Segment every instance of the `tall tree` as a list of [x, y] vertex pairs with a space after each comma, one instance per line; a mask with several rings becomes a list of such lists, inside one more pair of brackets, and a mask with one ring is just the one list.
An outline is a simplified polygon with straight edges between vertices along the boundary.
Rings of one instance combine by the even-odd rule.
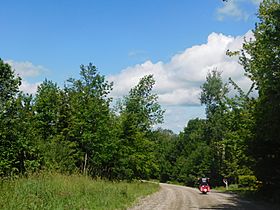
[[114, 146], [114, 139], [112, 136], [113, 129], [112, 128], [111, 114], [109, 105], [111, 101], [109, 94], [112, 89], [112, 84], [105, 80], [105, 76], [100, 75], [96, 67], [91, 63], [87, 66], [81, 65], [80, 79], [69, 79], [65, 91], [69, 97], [70, 101], [71, 118], [69, 136], [77, 143], [82, 156], [79, 159], [79, 166], [84, 172], [88, 171], [92, 175], [105, 176], [109, 174], [112, 169], [112, 165], [109, 163], [113, 162], [113, 152], [110, 152]]
[[159, 169], [158, 174], [154, 174], [155, 178], [159, 178], [161, 182], [166, 182], [173, 179], [173, 168], [176, 161], [176, 155], [177, 157], [176, 148], [176, 141], [178, 137], [178, 135], [177, 135], [170, 130], [168, 130], [159, 128], [154, 132], [153, 133], [153, 140], [156, 144], [156, 156], [157, 164], [159, 165]]
[[10, 65], [5, 63], [0, 58], [0, 176], [16, 175], [20, 173], [23, 173], [29, 170], [33, 170], [40, 166], [39, 155], [34, 143], [35, 136], [34, 135], [34, 128], [32, 123], [33, 119], [32, 97], [19, 93], [20, 78], [16, 76]]
[[139, 83], [135, 87], [130, 90], [129, 95], [125, 97], [122, 108], [121, 106], [121, 113], [126, 114], [134, 119], [130, 122], [135, 124], [140, 131], [147, 131], [151, 129], [155, 125], [163, 122], [163, 115], [164, 111], [161, 109], [160, 105], [157, 101], [157, 95], [151, 92], [155, 82], [153, 75], [147, 75], [140, 79]]
[[56, 83], [53, 82], [48, 80], [46, 80], [40, 85], [39, 85], [37, 93], [35, 99], [35, 105], [37, 124], [38, 134], [41, 136], [43, 140], [47, 142], [49, 138], [56, 135], [56, 129], [58, 121], [59, 106], [60, 94], [60, 90]]
[[201, 87], [202, 90], [200, 99], [202, 104], [206, 105], [206, 109], [207, 125], [205, 131], [208, 135], [205, 135], [207, 143], [211, 148], [213, 156], [211, 170], [211, 176], [213, 184], [218, 184], [222, 177], [221, 177], [223, 165], [224, 155], [224, 150], [225, 146], [223, 142], [227, 128], [225, 118], [226, 120], [225, 114], [227, 110], [226, 99], [226, 95], [228, 92], [228, 88], [227, 84], [224, 84], [221, 77], [221, 73], [216, 70], [212, 70], [214, 71], [209, 72], [206, 78], [206, 82]]
[[279, 0], [264, 0], [260, 5], [258, 16], [260, 21], [257, 23], [254, 32], [254, 39], [244, 43], [242, 54], [240, 58], [241, 63], [249, 76], [256, 85], [258, 90], [259, 96], [257, 103], [255, 112], [256, 122], [254, 131], [255, 135], [252, 139], [251, 146], [251, 154], [255, 157], [256, 163], [255, 171], [258, 177], [263, 183], [264, 188], [271, 189], [279, 186], [280, 182], [279, 178], [280, 176], [280, 131], [279, 127], [280, 123], [280, 4]]
[[210, 168], [212, 160], [210, 146], [207, 141], [207, 138], [205, 138], [206, 120], [196, 118], [189, 121], [183, 132], [179, 136], [176, 146], [176, 152], [177, 156], [175, 165], [174, 170], [174, 176], [176, 176], [177, 181], [183, 182], [190, 186], [194, 186], [197, 182], [197, 178], [202, 177], [211, 177], [211, 170]]
[[49, 80], [45, 80], [39, 87], [35, 99], [35, 123], [37, 138], [38, 139], [37, 143], [43, 155], [44, 159], [44, 166], [49, 169], [61, 171], [66, 172], [75, 170], [76, 166], [77, 153], [76, 146], [75, 142], [71, 142], [69, 139], [69, 123], [71, 114], [69, 108], [69, 101], [68, 97], [63, 90], [60, 89], [57, 84]]
[[155, 145], [150, 136], [152, 126], [163, 121], [163, 111], [157, 101], [157, 95], [151, 92], [155, 81], [152, 75], [149, 75], [142, 78], [136, 86], [130, 90], [129, 95], [125, 97], [120, 106], [120, 121], [121, 121], [119, 138], [120, 138], [120, 151], [119, 162], [120, 163], [119, 170], [120, 168], [119, 174], [122, 174], [124, 177], [129, 179], [134, 178], [148, 178], [153, 170], [158, 170], [155, 161], [155, 156], [154, 149]]
[[201, 103], [202, 104], [206, 105], [206, 113], [208, 118], [209, 118], [222, 106], [224, 106], [225, 96], [228, 92], [228, 89], [227, 84], [224, 84], [221, 77], [221, 72], [220, 72], [215, 69], [213, 70], [207, 74], [206, 81], [202, 86], [201, 88], [202, 90], [200, 99]]
[[13, 151], [13, 157], [15, 161], [13, 167], [17, 169], [18, 172], [22, 174], [26, 172], [33, 172], [38, 170], [42, 168], [43, 161], [42, 160], [42, 154], [38, 148], [36, 132], [34, 109], [33, 103], [33, 99], [32, 95], [24, 94], [20, 92], [17, 97], [13, 106], [12, 126], [10, 128], [10, 132], [11, 142], [14, 142], [12, 147]]
[[10, 174], [12, 171], [14, 159], [13, 158], [13, 152], [14, 152], [11, 148], [13, 144], [14, 140], [12, 136], [13, 132], [11, 132], [12, 125], [13, 125], [12, 121], [13, 115], [13, 104], [15, 99], [15, 95], [16, 95], [19, 89], [20, 82], [20, 78], [15, 77], [14, 72], [9, 64], [5, 63], [1, 58], [0, 61], [0, 174], [1, 176]]
[[237, 92], [234, 97], [226, 97], [226, 104], [227, 108], [224, 114], [224, 124], [226, 125], [227, 129], [225, 133], [223, 141], [221, 142], [224, 146], [224, 150], [223, 167], [222, 174], [224, 177], [231, 178], [237, 181], [240, 175], [253, 175], [252, 169], [253, 159], [247, 154], [248, 146], [248, 141], [252, 136], [252, 128], [254, 124], [254, 117], [253, 115], [255, 100], [249, 96], [252, 91], [253, 85], [250, 89], [246, 94], [230, 77], [229, 82], [234, 88]]
[[3, 111], [6, 101], [7, 102], [11, 99], [15, 97], [15, 96], [19, 91], [19, 87], [21, 83], [21, 78], [15, 75], [15, 74], [10, 65], [6, 63], [0, 58], [0, 111]]

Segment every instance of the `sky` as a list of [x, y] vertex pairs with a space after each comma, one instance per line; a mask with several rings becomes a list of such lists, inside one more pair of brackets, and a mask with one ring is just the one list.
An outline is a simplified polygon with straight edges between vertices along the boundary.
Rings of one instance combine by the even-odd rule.
[[250, 87], [250, 80], [244, 76], [244, 70], [238, 63], [238, 57], [227, 57], [225, 51], [241, 49], [243, 41], [253, 39], [252, 31], [257, 21], [257, 9], [261, 0], [230, 0], [226, 2], [219, 0], [58, 0], [12, 0], [6, 1], [0, 0], [0, 58], [11, 65], [17, 74], [22, 77], [22, 84], [20, 88], [23, 92], [35, 94], [38, 86], [45, 79], [52, 80], [62, 87], [70, 77], [78, 79], [81, 64], [87, 65], [90, 61], [96, 65], [100, 74], [105, 75], [107, 80], [115, 82], [111, 94], [114, 99], [120, 98], [127, 94], [130, 88], [134, 87], [144, 75], [153, 74], [156, 81], [153, 92], [158, 95], [158, 100], [165, 112], [165, 122], [160, 127], [172, 130], [177, 133], [183, 130], [189, 120], [198, 117], [205, 118], [205, 109], [199, 102], [200, 87], [205, 81], [207, 73], [214, 69], [222, 72], [223, 81], [227, 82], [230, 77], [245, 90]]

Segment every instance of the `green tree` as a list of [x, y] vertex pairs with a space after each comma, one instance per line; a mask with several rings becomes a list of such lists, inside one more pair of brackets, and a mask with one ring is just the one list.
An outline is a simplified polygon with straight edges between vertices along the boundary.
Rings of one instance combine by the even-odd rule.
[[176, 161], [176, 142], [178, 137], [179, 136], [175, 134], [170, 130], [169, 130], [158, 128], [157, 130], [153, 132], [153, 136], [152, 141], [155, 142], [156, 146], [156, 158], [159, 169], [158, 174], [157, 173], [153, 174], [154, 178], [159, 178], [161, 182], [166, 182], [172, 180], [173, 180], [173, 172], [174, 168], [173, 168]]
[[20, 78], [15, 75], [10, 65], [5, 63], [0, 58], [0, 131], [0, 176], [5, 176], [16, 175], [27, 171], [34, 170], [40, 166], [40, 159], [37, 148], [33, 141], [35, 138], [34, 134], [33, 119], [34, 116], [32, 104], [32, 97], [19, 92]]
[[237, 92], [234, 97], [229, 97], [227, 93], [229, 92], [228, 84], [224, 84], [221, 78], [221, 73], [214, 71], [208, 75], [205, 82], [202, 87], [201, 102], [206, 105], [206, 109], [207, 121], [205, 130], [206, 134], [207, 144], [211, 147], [213, 158], [212, 156], [211, 177], [214, 177], [214, 184], [220, 184], [222, 177], [231, 178], [232, 181], [237, 181], [239, 175], [251, 175], [253, 162], [252, 158], [248, 157], [247, 151], [248, 149], [248, 141], [252, 136], [252, 128], [254, 124], [254, 118], [253, 113], [255, 100], [249, 97], [253, 87], [245, 94], [239, 86], [230, 78], [229, 79], [230, 83]]
[[226, 113], [228, 108], [226, 102], [226, 95], [228, 92], [228, 85], [223, 83], [221, 76], [221, 73], [216, 70], [211, 71], [213, 72], [209, 72], [206, 78], [206, 82], [201, 87], [202, 90], [200, 99], [202, 104], [206, 105], [206, 112], [207, 122], [205, 132], [206, 133], [205, 138], [212, 151], [211, 152], [213, 155], [210, 178], [212, 178], [212, 183], [216, 185], [219, 183], [222, 178], [222, 170], [225, 156], [224, 155], [224, 150], [225, 146], [223, 142], [225, 135], [228, 131], [228, 127], [226, 125]]
[[212, 160], [210, 147], [205, 136], [206, 120], [197, 118], [189, 121], [183, 132], [180, 134], [176, 144], [176, 148], [175, 152], [177, 156], [176, 158], [176, 162], [174, 166], [173, 176], [177, 181], [182, 182], [190, 186], [194, 186], [196, 184], [198, 177], [210, 177], [211, 168], [210, 168]]
[[60, 95], [60, 91], [61, 91], [57, 85], [57, 84], [51, 81], [46, 80], [40, 85], [39, 85], [35, 99], [35, 106], [37, 123], [37, 127], [39, 134], [42, 137], [43, 141], [47, 142], [51, 137], [56, 135], [57, 131], [56, 131], [58, 120], [59, 107]]
[[69, 137], [70, 112], [69, 105], [69, 99], [63, 90], [60, 89], [57, 84], [51, 81], [45, 80], [39, 87], [35, 99], [35, 123], [37, 139], [38, 139], [37, 143], [40, 149], [43, 154], [44, 160], [44, 166], [49, 169], [53, 170], [57, 170], [63, 172], [67, 172], [75, 170], [76, 166], [77, 152], [78, 154], [76, 143], [72, 141]]
[[13, 105], [15, 101], [15, 97], [19, 90], [20, 78], [16, 77], [10, 65], [5, 63], [1, 58], [0, 61], [0, 158], [0, 175], [3, 176], [9, 175], [13, 170], [17, 169], [12, 167], [15, 161], [13, 157], [13, 152], [12, 146], [14, 142], [13, 133], [11, 129], [13, 124], [12, 121], [13, 115]]
[[151, 92], [155, 81], [152, 75], [149, 75], [142, 78], [136, 86], [130, 90], [129, 95], [125, 97], [123, 101], [120, 105], [120, 122], [121, 120], [119, 137], [120, 141], [119, 166], [119, 174], [125, 178], [131, 179], [134, 178], [148, 178], [152, 173], [152, 171], [159, 170], [155, 160], [155, 143], [151, 139], [151, 132], [152, 126], [163, 121], [163, 111], [157, 101], [157, 96]]
[[255, 104], [255, 100], [249, 96], [253, 89], [253, 85], [247, 93], [246, 93], [229, 77], [229, 82], [234, 88], [237, 92], [234, 97], [226, 97], [226, 101], [227, 109], [225, 115], [224, 121], [227, 128], [228, 128], [223, 140], [221, 143], [224, 145], [224, 154], [222, 174], [224, 176], [222, 177], [233, 178], [238, 181], [238, 176], [243, 175], [252, 175], [252, 168], [253, 162], [252, 158], [248, 154], [248, 141], [252, 136], [252, 128], [254, 125], [254, 115], [253, 115]]
[[152, 93], [152, 89], [155, 83], [155, 81], [152, 75], [147, 75], [141, 78], [139, 82], [135, 87], [130, 90], [129, 95], [125, 97], [121, 107], [121, 114], [127, 114], [129, 118], [134, 118], [130, 122], [134, 124], [139, 129], [145, 132], [151, 129], [155, 125], [163, 122], [163, 115], [164, 111], [162, 110], [160, 105], [157, 101], [157, 94]]
[[263, 183], [264, 188], [271, 189], [275, 188], [279, 186], [280, 166], [280, 131], [279, 127], [280, 123], [280, 54], [280, 4], [278, 0], [264, 0], [260, 5], [258, 16], [259, 20], [253, 32], [254, 36], [254, 39], [244, 43], [240, 61], [248, 75], [256, 85], [259, 95], [256, 105], [255, 114], [256, 122], [254, 130], [255, 135], [252, 139], [250, 146], [251, 153], [256, 161], [255, 171], [258, 177]]
[[69, 79], [65, 91], [69, 98], [70, 108], [71, 114], [70, 118], [69, 135], [72, 141], [76, 142], [81, 154], [78, 160], [78, 167], [84, 172], [88, 171], [93, 176], [110, 176], [113, 167], [112, 163], [114, 163], [115, 139], [113, 135], [114, 130], [113, 127], [113, 123], [109, 106], [111, 101], [109, 94], [112, 89], [112, 84], [107, 82], [104, 76], [99, 74], [96, 67], [90, 63], [88, 66], [81, 65], [80, 79]]
[[3, 112], [7, 102], [9, 102], [9, 100], [14, 99], [16, 95], [19, 91], [19, 87], [21, 83], [21, 78], [16, 76], [10, 65], [6, 63], [0, 58], [0, 111]]
[[42, 168], [42, 155], [38, 147], [37, 143], [36, 129], [34, 125], [35, 120], [34, 115], [33, 99], [31, 95], [19, 93], [13, 105], [13, 113], [11, 117], [10, 133], [9, 136], [13, 145], [9, 148], [13, 150], [13, 156], [14, 160], [13, 169], [17, 169], [13, 172], [17, 172], [22, 174], [26, 172], [33, 172], [38, 170]]
[[202, 86], [201, 88], [202, 90], [200, 99], [201, 103], [202, 104], [206, 105], [206, 113], [208, 118], [211, 118], [211, 115], [215, 114], [215, 113], [219, 108], [223, 108], [223, 107], [225, 103], [225, 96], [229, 91], [227, 86], [228, 85], [223, 83], [221, 76], [221, 72], [220, 72], [216, 70], [213, 70], [207, 74], [206, 81]]

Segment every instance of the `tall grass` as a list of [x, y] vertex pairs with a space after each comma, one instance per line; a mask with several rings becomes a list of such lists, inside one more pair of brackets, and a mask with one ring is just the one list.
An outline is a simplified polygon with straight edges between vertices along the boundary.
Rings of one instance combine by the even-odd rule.
[[158, 190], [159, 186], [157, 184], [136, 182], [129, 183], [125, 182], [112, 182], [101, 180], [93, 180], [87, 177], [76, 175], [69, 176], [58, 174], [42, 174], [38, 175], [34, 175], [28, 178], [21, 178], [13, 180], [5, 181], [2, 180], [0, 184], [0, 209], [6, 210], [25, 209], [80, 209], [96, 209], [100, 210], [119, 209], [125, 209], [133, 203], [138, 198], [152, 193]]

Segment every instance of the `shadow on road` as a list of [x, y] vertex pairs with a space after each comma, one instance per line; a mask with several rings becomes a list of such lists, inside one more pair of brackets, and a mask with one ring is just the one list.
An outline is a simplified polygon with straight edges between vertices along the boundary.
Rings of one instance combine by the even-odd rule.
[[[238, 195], [231, 193], [227, 193], [231, 196], [227, 197], [228, 203], [225, 204], [223, 203], [209, 207], [205, 208], [199, 208], [202, 209], [233, 209], [252, 210], [280, 210], [280, 206], [278, 205], [273, 205], [268, 203], [257, 201], [252, 201], [244, 200], [239, 198]], [[208, 195], [202, 194], [200, 195], [202, 196], [206, 196]], [[218, 193], [220, 192], [216, 192], [214, 193]]]

